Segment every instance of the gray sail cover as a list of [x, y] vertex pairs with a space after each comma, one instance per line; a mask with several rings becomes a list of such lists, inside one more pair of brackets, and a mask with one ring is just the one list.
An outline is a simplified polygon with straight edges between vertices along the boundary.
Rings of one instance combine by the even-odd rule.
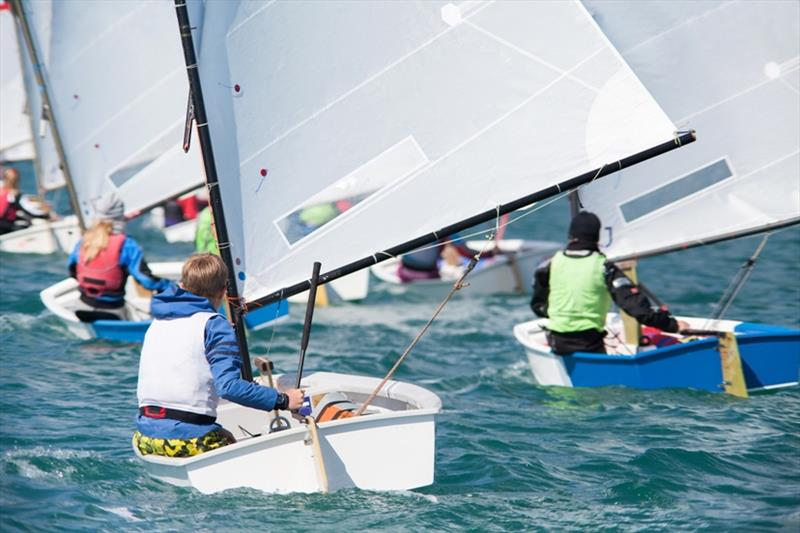
[[331, 270], [671, 139], [675, 128], [578, 2], [524, 2], [357, 1], [251, 2], [189, 3], [191, 17], [204, 10], [198, 63], [239, 291], [249, 301], [308, 278], [314, 260]]
[[579, 197], [585, 209], [598, 213], [605, 228], [601, 243], [610, 258], [622, 258], [651, 254], [800, 221], [800, 5], [797, 1], [719, 2], [683, 2], [675, 1], [619, 2], [586, 0], [587, 9], [679, 129], [697, 129], [699, 142], [581, 188]]

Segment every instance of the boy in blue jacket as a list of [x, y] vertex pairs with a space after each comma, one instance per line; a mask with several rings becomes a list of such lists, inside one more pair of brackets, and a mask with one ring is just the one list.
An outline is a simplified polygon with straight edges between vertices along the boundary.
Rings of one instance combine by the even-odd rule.
[[179, 457], [192, 456], [234, 442], [232, 435], [215, 422], [219, 397], [249, 407], [269, 411], [274, 409], [295, 410], [302, 406], [303, 392], [297, 389], [290, 389], [283, 393], [240, 378], [241, 360], [233, 327], [216, 311], [225, 296], [227, 272], [224, 262], [216, 255], [204, 253], [191, 256], [183, 266], [180, 286], [170, 288], [154, 296], [152, 306], [154, 320], [146, 333], [140, 360], [138, 390], [139, 414], [132, 444], [142, 453]]

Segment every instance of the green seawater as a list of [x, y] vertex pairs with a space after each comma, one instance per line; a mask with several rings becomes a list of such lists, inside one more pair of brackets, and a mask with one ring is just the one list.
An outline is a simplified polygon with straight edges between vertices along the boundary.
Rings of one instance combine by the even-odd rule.
[[[0, 259], [0, 531], [741, 531], [800, 531], [800, 388], [787, 389], [742, 400], [719, 394], [685, 390], [638, 391], [624, 388], [572, 389], [535, 387], [522, 348], [512, 337], [512, 326], [531, 317], [527, 296], [460, 297], [451, 302], [399, 371], [396, 378], [428, 387], [442, 398], [444, 409], [438, 418], [435, 484], [408, 492], [342, 491], [327, 495], [269, 495], [244, 488], [209, 496], [151, 479], [132, 456], [130, 441], [136, 408], [137, 346], [100, 341], [79, 341], [42, 307], [37, 292], [66, 276], [65, 256], [3, 255]], [[376, 284], [367, 302], [318, 309], [305, 369], [382, 376], [433, 312], [438, 302], [401, 294]], [[707, 315], [732, 277], [759, 242], [755, 237], [642, 261], [639, 276], [678, 314]], [[800, 228], [774, 234], [747, 284], [729, 312], [728, 318], [800, 327]], [[250, 336], [254, 354], [269, 352], [279, 370], [295, 370], [303, 321], [296, 315], [286, 324]], [[507, 237], [563, 240], [568, 222], [566, 203], [558, 201], [510, 228]], [[168, 245], [160, 235], [134, 223], [130, 227], [151, 261], [180, 259], [191, 251], [191, 245]]]

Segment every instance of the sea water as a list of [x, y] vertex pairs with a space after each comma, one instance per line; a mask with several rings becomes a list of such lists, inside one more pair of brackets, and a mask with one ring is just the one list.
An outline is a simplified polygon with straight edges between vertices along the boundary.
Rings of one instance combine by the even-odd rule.
[[[425, 386], [443, 398], [443, 411], [438, 418], [435, 481], [431, 486], [401, 493], [346, 490], [326, 495], [270, 495], [245, 488], [209, 495], [159, 482], [147, 475], [132, 454], [130, 442], [136, 408], [138, 346], [97, 340], [80, 341], [42, 307], [37, 292], [67, 276], [65, 256], [0, 255], [0, 531], [503, 531], [800, 531], [800, 388], [741, 398], [690, 390], [641, 391], [618, 387], [587, 389], [546, 388], [534, 385], [523, 350], [512, 335], [512, 325], [532, 318], [527, 296], [456, 297], [447, 307], [398, 372], [397, 378]], [[439, 304], [374, 283], [367, 302], [317, 309], [305, 369], [383, 376]], [[725, 287], [758, 243], [756, 237], [641, 261], [639, 277], [678, 314], [708, 315]], [[800, 327], [800, 229], [789, 229], [773, 236], [727, 318]], [[279, 372], [296, 369], [302, 326], [299, 312], [287, 323], [249, 337], [254, 355], [269, 353]], [[530, 215], [509, 229], [507, 237], [564, 240], [569, 217], [563, 200]], [[170, 245], [158, 234], [135, 222], [130, 228], [151, 261], [178, 260], [191, 252], [191, 244]]]

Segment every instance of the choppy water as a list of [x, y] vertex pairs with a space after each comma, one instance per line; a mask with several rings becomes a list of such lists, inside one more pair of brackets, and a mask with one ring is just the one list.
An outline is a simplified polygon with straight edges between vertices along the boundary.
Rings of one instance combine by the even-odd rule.
[[[579, 389], [534, 387], [522, 350], [511, 334], [512, 325], [531, 317], [525, 296], [499, 296], [452, 301], [398, 373], [398, 378], [426, 386], [442, 397], [445, 411], [438, 417], [435, 484], [412, 492], [384, 493], [350, 490], [327, 495], [266, 495], [249, 489], [208, 496], [152, 480], [133, 459], [129, 444], [136, 401], [137, 346], [75, 339], [41, 306], [37, 291], [65, 276], [65, 258], [0, 255], [0, 531], [244, 531], [251, 530], [500, 531], [532, 530], [635, 531], [800, 531], [800, 388], [743, 399], [687, 390], [640, 391], [621, 388]], [[382, 376], [432, 313], [437, 302], [393, 294], [378, 286], [368, 302], [317, 310], [306, 368]], [[679, 314], [706, 314], [758, 241], [754, 238], [645, 261], [639, 275]], [[727, 316], [800, 327], [800, 229], [790, 229], [772, 237], [751, 279]], [[295, 319], [274, 331], [264, 331], [250, 337], [254, 353], [270, 352], [279, 369], [295, 369], [302, 324]], [[567, 226], [566, 206], [559, 202], [512, 228], [507, 236], [562, 240]], [[191, 247], [167, 245], [161, 236], [133, 226], [151, 261], [180, 259]]]

